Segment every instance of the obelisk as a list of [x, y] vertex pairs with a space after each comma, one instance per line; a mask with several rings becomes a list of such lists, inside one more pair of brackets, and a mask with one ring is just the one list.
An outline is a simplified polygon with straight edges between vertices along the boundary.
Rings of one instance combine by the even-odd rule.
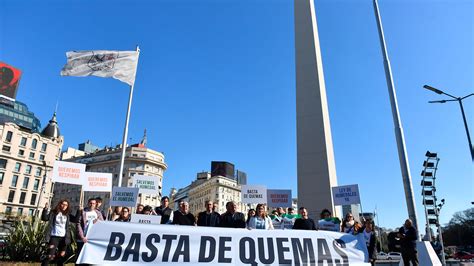
[[296, 80], [297, 138], [297, 168], [298, 190], [298, 206], [303, 206], [307, 208], [310, 217], [319, 219], [319, 213], [326, 208], [336, 215], [340, 217], [333, 203], [331, 187], [337, 186], [337, 181], [329, 116], [320, 46], [314, 4], [313, 0], [294, 0]]

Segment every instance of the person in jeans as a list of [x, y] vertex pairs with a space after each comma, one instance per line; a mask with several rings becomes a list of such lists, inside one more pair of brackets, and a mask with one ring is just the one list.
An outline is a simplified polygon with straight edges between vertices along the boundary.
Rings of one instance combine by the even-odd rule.
[[70, 202], [66, 199], [61, 199], [58, 203], [54, 210], [50, 211], [48, 208], [48, 203], [46, 203], [41, 216], [41, 220], [48, 221], [48, 228], [45, 234], [45, 242], [48, 242], [48, 256], [42, 261], [42, 265], [47, 265], [56, 258], [57, 265], [63, 265], [67, 247], [71, 244], [71, 233], [69, 229], [70, 222], [76, 223], [80, 213], [79, 209], [74, 216], [70, 212]]
[[416, 229], [413, 225], [413, 222], [409, 219], [407, 219], [404, 224], [399, 230], [398, 234], [397, 234], [400, 239], [401, 251], [403, 262], [405, 266], [409, 266], [411, 262], [415, 266], [419, 265], [416, 246], [416, 242], [418, 238], [417, 235], [418, 234]]
[[83, 211], [78, 220], [77, 225], [77, 254], [79, 254], [84, 244], [87, 243], [87, 234], [93, 226], [97, 221], [104, 221], [103, 217], [100, 211], [96, 209], [97, 203], [95, 198], [88, 199], [88, 209]]

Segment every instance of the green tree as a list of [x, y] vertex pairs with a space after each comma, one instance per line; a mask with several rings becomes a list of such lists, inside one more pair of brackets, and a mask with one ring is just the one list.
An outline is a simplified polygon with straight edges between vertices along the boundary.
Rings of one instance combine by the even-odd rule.
[[443, 241], [445, 246], [470, 246], [474, 245], [474, 207], [466, 210], [455, 213], [450, 221], [447, 226], [443, 227]]

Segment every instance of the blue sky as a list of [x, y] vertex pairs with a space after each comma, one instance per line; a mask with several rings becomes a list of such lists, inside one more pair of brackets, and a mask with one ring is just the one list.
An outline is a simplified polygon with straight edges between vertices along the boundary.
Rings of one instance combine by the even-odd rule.
[[[291, 188], [296, 196], [296, 131], [293, 8], [292, 1], [274, 0], [251, 0], [61, 1], [38, 1], [1, 0], [0, 5], [0, 60], [20, 68], [23, 74], [17, 99], [26, 103], [45, 125], [59, 101], [58, 118], [65, 145], [74, 147], [88, 139], [100, 146], [121, 144], [128, 93], [128, 86], [114, 79], [61, 77], [59, 71], [66, 61], [65, 52], [72, 50], [133, 50], [138, 43], [141, 50], [130, 124], [131, 142], [138, 142], [147, 128], [149, 147], [164, 152], [169, 169], [165, 172], [164, 193], [168, 193], [171, 187], [183, 187], [194, 179], [197, 172], [209, 169], [211, 160], [228, 160], [248, 174], [250, 183], [266, 185], [270, 188]], [[424, 222], [420, 191], [420, 174], [426, 150], [437, 151], [441, 159], [438, 172], [438, 196], [446, 199], [441, 218], [443, 223], [448, 222], [454, 212], [469, 208], [474, 199], [473, 168], [458, 104], [428, 104], [427, 100], [435, 100], [443, 98], [421, 88], [425, 83], [459, 96], [474, 92], [473, 2], [469, 0], [441, 1], [380, 0], [379, 4], [400, 108], [420, 225]], [[381, 226], [396, 227], [402, 223], [407, 214], [393, 125], [372, 1], [315, 0], [339, 185], [359, 183], [364, 211], [372, 211], [377, 205]], [[474, 96], [464, 102], [470, 129], [474, 131]]]

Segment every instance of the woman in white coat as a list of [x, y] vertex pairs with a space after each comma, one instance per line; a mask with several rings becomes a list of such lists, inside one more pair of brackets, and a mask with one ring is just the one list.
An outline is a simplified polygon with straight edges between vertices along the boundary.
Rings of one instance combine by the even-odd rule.
[[256, 208], [256, 212], [255, 216], [251, 217], [248, 224], [247, 228], [250, 229], [260, 229], [269, 230], [274, 229], [273, 224], [271, 219], [268, 215], [265, 210], [265, 205], [263, 204], [258, 204]]

